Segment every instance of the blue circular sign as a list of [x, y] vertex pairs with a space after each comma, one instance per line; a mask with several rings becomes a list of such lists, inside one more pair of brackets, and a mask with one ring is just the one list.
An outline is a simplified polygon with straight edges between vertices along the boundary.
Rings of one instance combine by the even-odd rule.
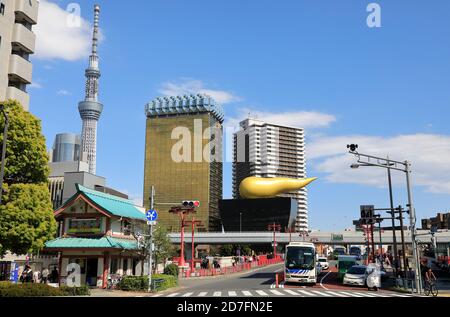
[[146, 218], [150, 221], [156, 221], [158, 219], [158, 215], [156, 210], [148, 210], [146, 214]]

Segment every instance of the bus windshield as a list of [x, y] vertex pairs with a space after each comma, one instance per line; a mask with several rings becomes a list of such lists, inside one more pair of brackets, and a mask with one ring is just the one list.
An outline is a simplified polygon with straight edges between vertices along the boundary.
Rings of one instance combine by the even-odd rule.
[[288, 247], [286, 258], [286, 268], [291, 269], [306, 269], [310, 270], [314, 269], [315, 257], [314, 250], [310, 248], [302, 247]]

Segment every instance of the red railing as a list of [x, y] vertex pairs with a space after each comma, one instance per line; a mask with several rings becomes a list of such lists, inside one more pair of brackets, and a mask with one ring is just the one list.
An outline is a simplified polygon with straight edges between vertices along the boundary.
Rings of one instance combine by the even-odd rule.
[[282, 258], [278, 257], [273, 259], [268, 259], [264, 257], [258, 261], [256, 261], [241, 263], [231, 266], [218, 268], [202, 269], [196, 269], [193, 271], [189, 268], [185, 270], [180, 270], [180, 274], [182, 278], [197, 277], [214, 276], [219, 275], [223, 275], [237, 273], [250, 270], [254, 268], [275, 264], [282, 262]]

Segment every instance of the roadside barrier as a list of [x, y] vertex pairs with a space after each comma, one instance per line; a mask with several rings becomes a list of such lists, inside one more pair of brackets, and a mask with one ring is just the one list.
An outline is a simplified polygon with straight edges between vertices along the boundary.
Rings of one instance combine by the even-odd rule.
[[284, 260], [278, 257], [274, 259], [266, 259], [258, 261], [246, 262], [237, 264], [233, 266], [225, 267], [221, 268], [199, 269], [192, 270], [190, 269], [182, 270], [180, 275], [182, 278], [199, 277], [213, 276], [222, 275], [232, 274], [250, 270], [256, 268], [270, 265], [280, 263]]

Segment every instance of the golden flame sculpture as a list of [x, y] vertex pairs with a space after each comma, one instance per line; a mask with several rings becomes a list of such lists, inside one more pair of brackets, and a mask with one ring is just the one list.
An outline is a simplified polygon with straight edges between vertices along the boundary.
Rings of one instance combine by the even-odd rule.
[[245, 199], [268, 198], [274, 197], [280, 194], [295, 191], [305, 187], [312, 182], [318, 178], [313, 178], [299, 179], [279, 177], [272, 178], [250, 177], [246, 177], [240, 184], [239, 190], [240, 192], [240, 196]]

